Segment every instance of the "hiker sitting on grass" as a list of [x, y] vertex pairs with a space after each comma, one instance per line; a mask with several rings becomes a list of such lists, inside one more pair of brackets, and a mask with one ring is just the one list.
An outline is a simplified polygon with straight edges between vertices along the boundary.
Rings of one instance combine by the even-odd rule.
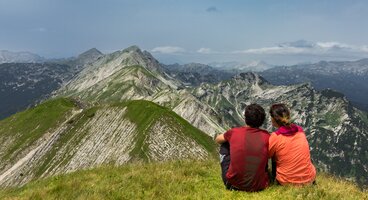
[[220, 159], [222, 171], [222, 179], [227, 189], [232, 190], [255, 191], [259, 191], [265, 189], [269, 183], [269, 179], [267, 171], [269, 134], [266, 130], [258, 129], [263, 123], [265, 119], [265, 112], [263, 108], [257, 104], [250, 104], [245, 109], [245, 120], [246, 126], [234, 128], [223, 134], [218, 135], [215, 139], [217, 143], [221, 144], [220, 151]]
[[279, 184], [284, 185], [288, 184], [297, 185], [313, 184], [316, 176], [316, 171], [311, 161], [309, 146], [305, 133], [301, 127], [295, 124], [290, 122], [290, 112], [285, 104], [273, 104], [270, 109], [272, 125], [278, 129], [270, 135], [269, 142], [269, 156], [276, 164], [276, 179]]

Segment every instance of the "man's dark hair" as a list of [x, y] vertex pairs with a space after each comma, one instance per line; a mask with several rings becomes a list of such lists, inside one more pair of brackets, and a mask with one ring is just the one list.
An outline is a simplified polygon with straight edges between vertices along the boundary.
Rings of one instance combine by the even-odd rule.
[[264, 110], [260, 105], [256, 104], [251, 104], [247, 106], [246, 106], [244, 115], [246, 124], [251, 127], [256, 128], [260, 127], [263, 123], [266, 115]]

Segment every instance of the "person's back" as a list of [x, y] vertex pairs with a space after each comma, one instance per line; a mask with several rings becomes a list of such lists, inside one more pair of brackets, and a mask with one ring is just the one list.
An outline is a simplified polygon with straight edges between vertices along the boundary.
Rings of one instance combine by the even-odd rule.
[[[272, 133], [269, 140], [269, 155], [276, 163], [276, 178], [279, 183], [283, 185], [291, 183], [292, 184], [306, 184], [311, 183], [315, 180], [316, 172], [315, 168], [311, 162], [309, 146], [305, 133], [301, 127], [287, 122], [290, 114], [288, 110], [284, 117], [288, 118], [288, 119], [280, 119], [277, 113], [272, 111], [272, 106], [270, 113], [273, 118], [273, 122], [278, 128], [278, 130]], [[277, 105], [273, 108], [278, 110], [277, 106], [285, 106], [281, 104], [275, 104]], [[286, 107], [282, 109], [287, 109]]]
[[266, 172], [268, 157], [268, 147], [269, 133], [266, 131], [261, 129], [249, 127], [240, 127], [238, 128], [234, 128], [230, 130], [224, 134], [225, 139], [229, 142], [230, 146], [230, 163], [229, 168], [226, 175], [226, 178], [231, 185], [241, 190], [252, 191], [257, 191], [266, 188], [269, 182], [268, 175]]
[[316, 172], [314, 167], [311, 162], [309, 146], [304, 131], [299, 131], [294, 134], [289, 136], [287, 136], [282, 134], [272, 133], [269, 140], [270, 156], [275, 158], [276, 166], [277, 166], [276, 177], [280, 184], [292, 183], [297, 184], [309, 183], [313, 181], [315, 177]]
[[222, 178], [227, 189], [231, 189], [249, 191], [257, 191], [267, 188], [269, 181], [267, 170], [269, 133], [266, 131], [258, 128], [264, 122], [265, 116], [263, 108], [255, 104], [253, 104], [246, 107], [245, 112], [245, 119], [247, 126], [243, 127], [234, 128], [221, 135], [217, 136], [216, 141], [221, 144], [220, 150], [222, 173]]

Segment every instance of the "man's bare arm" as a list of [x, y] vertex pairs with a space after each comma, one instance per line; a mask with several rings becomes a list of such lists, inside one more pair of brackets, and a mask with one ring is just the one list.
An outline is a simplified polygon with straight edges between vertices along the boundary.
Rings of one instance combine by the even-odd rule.
[[221, 134], [217, 136], [215, 140], [218, 144], [221, 144], [227, 141], [226, 140], [224, 137], [224, 134]]

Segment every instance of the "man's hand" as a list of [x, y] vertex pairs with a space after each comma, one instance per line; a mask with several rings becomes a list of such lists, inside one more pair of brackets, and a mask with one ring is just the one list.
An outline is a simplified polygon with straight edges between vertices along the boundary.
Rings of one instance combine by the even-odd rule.
[[221, 144], [227, 141], [226, 140], [224, 137], [224, 134], [219, 134], [221, 135], [217, 135], [217, 138], [216, 136], [215, 141], [219, 144]]

